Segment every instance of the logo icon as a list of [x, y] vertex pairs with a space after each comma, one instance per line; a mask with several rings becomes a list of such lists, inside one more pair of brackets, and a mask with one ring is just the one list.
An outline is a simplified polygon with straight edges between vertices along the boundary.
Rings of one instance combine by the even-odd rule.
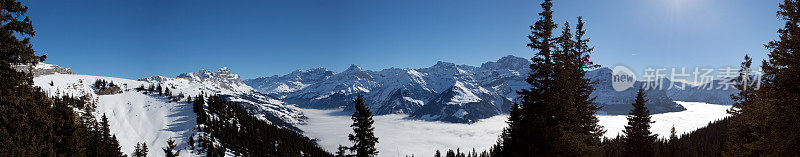
[[612, 86], [614, 90], [619, 92], [622, 91], [626, 90], [634, 86], [635, 80], [636, 82], [636, 77], [632, 70], [624, 66], [615, 66], [612, 70], [611, 80], [612, 82]]

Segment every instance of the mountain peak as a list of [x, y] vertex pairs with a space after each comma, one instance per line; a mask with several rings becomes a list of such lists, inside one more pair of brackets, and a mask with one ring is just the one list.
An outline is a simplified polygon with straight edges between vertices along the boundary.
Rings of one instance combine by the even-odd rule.
[[217, 72], [213, 72], [208, 70], [202, 69], [197, 72], [189, 73], [183, 73], [177, 76], [177, 78], [183, 78], [195, 81], [204, 81], [209, 79], [213, 79], [234, 80], [240, 80], [239, 76], [236, 74], [232, 74], [230, 70], [226, 67], [222, 67], [217, 70]]
[[437, 63], [432, 67], [454, 67], [457, 66], [453, 63], [441, 61], [437, 61]]
[[311, 71], [329, 71], [324, 67], [319, 67], [310, 69], [306, 70], [310, 72]]
[[39, 63], [37, 64], [22, 64], [12, 65], [12, 68], [22, 72], [32, 72], [34, 76], [35, 77], [43, 75], [56, 74], [56, 73], [65, 74], [76, 74], [69, 68], [61, 67], [57, 65], [43, 63]]
[[502, 63], [512, 63], [516, 62], [527, 61], [528, 59], [511, 55], [507, 55], [499, 59], [497, 62]]
[[350, 64], [352, 65], [346, 70], [345, 71], [345, 72], [350, 71], [362, 71], [362, 68], [354, 64]]
[[217, 70], [218, 75], [219, 74], [231, 74], [231, 71], [227, 68], [229, 67], [223, 67]]
[[499, 59], [495, 62], [487, 62], [482, 64], [480, 68], [496, 70], [499, 69], [511, 69], [516, 70], [523, 69], [529, 66], [531, 62], [527, 59], [511, 55], [507, 55]]

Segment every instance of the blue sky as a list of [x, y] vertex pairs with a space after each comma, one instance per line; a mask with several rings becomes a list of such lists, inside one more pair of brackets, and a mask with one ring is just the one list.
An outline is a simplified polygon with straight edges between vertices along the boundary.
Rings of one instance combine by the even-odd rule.
[[[529, 27], [537, 17], [540, 1], [522, 0], [487, 1], [424, 0], [380, 1], [352, 0], [252, 1], [143, 1], [22, 1], [29, 6], [29, 15], [37, 32], [33, 40], [35, 49], [41, 54], [49, 54], [46, 62], [72, 68], [76, 73], [136, 79], [156, 75], [175, 77], [179, 73], [226, 67], [246, 78], [286, 74], [294, 70], [323, 67], [340, 73], [353, 63], [371, 71], [392, 67], [409, 68], [429, 67], [439, 61], [445, 61], [476, 66], [487, 61], [494, 61], [507, 54], [530, 58], [534, 52], [525, 46]], [[718, 67], [738, 64], [745, 53], [750, 53], [758, 61], [765, 57], [766, 51], [763, 44], [776, 38], [776, 31], [782, 24], [775, 15], [779, 1], [775, 0], [561, 0], [555, 2], [555, 15], [559, 24], [568, 19], [574, 25], [576, 16], [584, 16], [595, 51], [592, 57], [595, 62], [604, 66], [626, 65], [639, 72], [646, 67]]]

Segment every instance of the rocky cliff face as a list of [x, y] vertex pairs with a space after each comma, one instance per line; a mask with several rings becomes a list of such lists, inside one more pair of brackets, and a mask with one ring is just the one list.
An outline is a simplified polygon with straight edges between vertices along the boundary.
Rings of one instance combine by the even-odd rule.
[[198, 72], [186, 73], [181, 74], [174, 78], [159, 76], [138, 79], [138, 81], [143, 81], [152, 84], [160, 84], [166, 88], [179, 89], [174, 91], [179, 91], [197, 94], [201, 93], [210, 94], [216, 94], [233, 102], [237, 103], [253, 114], [276, 125], [292, 130], [296, 132], [302, 132], [293, 125], [305, 123], [306, 118], [299, 109], [293, 105], [285, 103], [277, 98], [256, 92], [253, 88], [245, 84], [237, 74], [233, 74], [228, 68], [221, 68], [216, 71], [200, 70]]
[[12, 69], [13, 68], [19, 71], [25, 72], [29, 72], [33, 73], [34, 77], [59, 73], [60, 74], [75, 74], [70, 68], [66, 68], [55, 65], [43, 63], [39, 63], [35, 65], [12, 65]]
[[[631, 104], [634, 102], [637, 91], [643, 84], [643, 82], [636, 82], [633, 87], [623, 91], [616, 91], [613, 89], [611, 80], [612, 70], [608, 68], [602, 68], [589, 72], [585, 75], [598, 83], [594, 85], [595, 89], [591, 96], [596, 96], [595, 102], [604, 107], [598, 113], [603, 114], [626, 115], [633, 108]], [[650, 110], [651, 114], [668, 112], [681, 111], [685, 110], [685, 108], [676, 103], [667, 95], [666, 90], [646, 90], [645, 94], [648, 101], [645, 106]]]

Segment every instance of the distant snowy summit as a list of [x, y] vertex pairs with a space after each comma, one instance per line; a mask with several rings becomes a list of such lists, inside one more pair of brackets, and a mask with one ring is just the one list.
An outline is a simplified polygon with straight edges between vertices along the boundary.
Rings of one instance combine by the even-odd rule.
[[12, 69], [13, 68], [19, 71], [28, 72], [32, 72], [34, 75], [34, 77], [45, 75], [56, 74], [76, 74], [69, 68], [61, 67], [57, 65], [42, 63], [37, 63], [39, 64], [32, 65], [28, 64], [12, 65]]
[[[487, 62], [478, 67], [439, 61], [431, 67], [415, 69], [388, 68], [379, 71], [363, 70], [360, 66], [352, 65], [342, 73], [336, 73], [323, 68], [304, 70], [298, 70], [283, 76], [275, 76], [244, 80], [244, 83], [253, 87], [260, 92], [271, 95], [288, 103], [307, 108], [332, 109], [340, 109], [350, 110], [353, 105], [352, 101], [356, 94], [362, 94], [376, 115], [399, 113], [408, 114], [413, 118], [449, 122], [467, 123], [505, 113], [509, 110], [513, 100], [517, 97], [516, 91], [531, 87], [524, 81], [529, 73], [530, 60], [523, 58], [509, 55], [492, 62]], [[597, 80], [599, 84], [594, 85], [597, 89], [593, 95], [598, 97], [596, 102], [604, 107], [599, 114], [627, 114], [635, 95], [632, 91], [616, 92], [611, 87], [611, 72], [607, 67], [588, 72], [586, 77]], [[672, 101], [667, 91], [647, 91], [650, 102], [647, 106], [655, 113], [681, 111], [686, 109]]]
[[233, 74], [226, 66], [215, 71], [202, 69], [196, 72], [187, 73], [183, 73], [174, 78], [159, 76], [137, 79], [143, 81], [153, 84], [161, 84], [166, 87], [182, 89], [192, 91], [193, 96], [201, 92], [208, 94], [215, 94], [239, 104], [257, 117], [261, 118], [279, 126], [292, 130], [296, 132], [302, 132], [293, 125], [305, 123], [306, 118], [298, 108], [293, 105], [287, 104], [276, 98], [256, 92], [253, 88], [245, 84], [238, 74]]

